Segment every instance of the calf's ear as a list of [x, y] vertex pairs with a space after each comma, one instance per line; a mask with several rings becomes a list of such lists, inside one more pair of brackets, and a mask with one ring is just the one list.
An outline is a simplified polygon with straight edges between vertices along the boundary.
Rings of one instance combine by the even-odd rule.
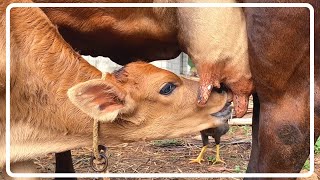
[[67, 94], [71, 102], [81, 110], [88, 115], [97, 120], [105, 122], [110, 122], [114, 121], [119, 114], [120, 110], [124, 108], [125, 104], [126, 91], [121, 87], [114, 82], [107, 80], [96, 79], [92, 80], [77, 84], [68, 90]]

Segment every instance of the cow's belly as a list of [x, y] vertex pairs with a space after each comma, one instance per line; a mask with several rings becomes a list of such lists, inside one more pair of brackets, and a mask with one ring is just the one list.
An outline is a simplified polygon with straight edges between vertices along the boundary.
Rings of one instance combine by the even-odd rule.
[[[122, 35], [117, 32], [107, 31], [109, 32], [103, 31], [103, 34], [95, 32], [91, 33], [86, 33], [76, 32], [71, 29], [60, 27], [59, 30], [62, 35], [67, 42], [77, 51], [79, 51], [81, 55], [101, 56], [108, 57], [117, 63], [123, 65], [128, 63], [134, 60], [142, 60], [149, 61], [167, 59], [172, 59], [178, 56], [181, 51], [179, 47], [178, 43], [174, 37], [170, 37], [166, 39], [160, 39], [151, 35], [145, 34]], [[97, 38], [100, 41], [96, 41]]]

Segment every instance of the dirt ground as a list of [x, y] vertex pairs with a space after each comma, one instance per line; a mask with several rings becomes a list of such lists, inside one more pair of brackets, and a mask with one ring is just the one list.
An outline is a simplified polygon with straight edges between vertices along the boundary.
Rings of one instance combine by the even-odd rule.
[[[249, 126], [232, 127], [228, 134], [223, 136], [221, 144], [221, 155], [226, 164], [218, 164], [214, 165], [209, 161], [214, 159], [216, 150], [214, 144], [214, 139], [209, 140], [211, 143], [207, 151], [205, 158], [206, 161], [201, 164], [189, 164], [189, 159], [196, 158], [202, 147], [201, 136], [191, 136], [183, 138], [158, 141], [123, 144], [112, 147], [108, 147], [109, 163], [109, 171], [113, 173], [175, 173], [224, 172], [244, 172], [248, 163], [251, 147], [250, 130]], [[74, 165], [77, 172], [93, 172], [90, 167], [89, 161], [91, 153], [91, 148], [82, 148], [72, 151]], [[36, 162], [39, 166], [42, 172], [52, 172], [54, 169], [54, 155], [52, 153], [46, 157], [37, 159]]]
[[[210, 140], [211, 143], [205, 157], [205, 161], [201, 164], [189, 164], [189, 159], [197, 157], [202, 145], [201, 139], [199, 135], [195, 136], [190, 136], [183, 138], [158, 141], [123, 144], [108, 148], [109, 162], [109, 172], [116, 173], [214, 173], [232, 173], [245, 172], [249, 159], [251, 147], [251, 127], [247, 125], [248, 126], [232, 126], [230, 130], [226, 135], [222, 137], [221, 148], [221, 155], [226, 164], [217, 164], [213, 165], [210, 161], [214, 159], [216, 152], [213, 139]], [[89, 161], [91, 152], [91, 148], [80, 148], [72, 151], [74, 165], [76, 172], [82, 173], [89, 172], [93, 172], [90, 166]], [[34, 161], [38, 164], [41, 172], [54, 172], [54, 154], [50, 154], [43, 158], [39, 158]], [[320, 177], [320, 154], [316, 154], [315, 161], [315, 165], [318, 178]]]
[[[121, 144], [117, 146], [108, 147], [109, 164], [108, 168], [109, 172], [116, 173], [214, 173], [234, 173], [245, 172], [249, 159], [251, 147], [251, 125], [243, 125], [241, 126], [232, 126], [227, 134], [222, 137], [221, 148], [221, 157], [227, 164], [212, 164], [212, 160], [214, 160], [216, 150], [214, 140], [210, 139], [210, 145], [205, 156], [205, 161], [201, 164], [190, 164], [188, 159], [196, 158], [201, 149], [202, 144], [200, 135], [193, 135], [182, 138], [148, 142], [142, 142], [126, 144]], [[73, 161], [76, 172], [80, 173], [93, 172], [89, 163], [91, 152], [91, 148], [87, 147], [74, 150], [72, 149]], [[54, 154], [50, 154], [45, 157], [35, 159], [35, 163], [39, 165], [39, 170], [42, 172], [54, 172]], [[316, 154], [315, 161], [315, 167], [318, 177], [320, 177], [320, 154]], [[250, 117], [249, 113], [246, 117]]]

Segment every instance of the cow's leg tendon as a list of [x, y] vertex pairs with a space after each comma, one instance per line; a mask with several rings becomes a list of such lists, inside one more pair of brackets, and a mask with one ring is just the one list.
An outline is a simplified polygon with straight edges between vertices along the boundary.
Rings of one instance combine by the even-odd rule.
[[247, 173], [254, 173], [258, 172], [257, 170], [257, 166], [259, 153], [258, 148], [259, 148], [258, 143], [259, 124], [260, 105], [259, 100], [259, 99], [256, 93], [254, 94], [253, 95], [253, 108], [252, 127], [252, 145], [250, 159], [247, 170]]

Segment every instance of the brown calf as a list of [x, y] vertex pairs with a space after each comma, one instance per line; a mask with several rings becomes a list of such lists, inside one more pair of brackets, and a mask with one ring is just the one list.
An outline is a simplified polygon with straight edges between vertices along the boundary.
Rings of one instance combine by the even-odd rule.
[[[186, 134], [195, 133], [210, 127], [215, 127], [225, 120], [225, 117], [215, 117], [214, 113], [219, 112], [225, 105], [227, 101], [227, 93], [221, 93], [213, 92], [206, 107], [198, 107], [195, 102], [197, 96], [196, 91], [199, 86], [196, 82], [181, 78], [172, 73], [143, 62], [132, 63], [102, 79], [100, 71], [90, 65], [65, 42], [58, 32], [56, 28], [39, 8], [13, 8], [11, 12], [11, 159], [13, 170], [15, 163], [27, 161], [34, 157], [43, 155], [52, 152], [59, 152], [83, 146], [92, 145], [92, 119], [111, 120], [101, 124], [99, 132], [100, 137], [100, 143], [108, 145], [136, 141], [176, 137]], [[5, 157], [5, 118], [4, 114], [5, 108], [5, 101], [1, 101], [0, 158], [0, 167], [4, 167]], [[0, 3], [1, 31], [1, 38], [4, 31], [3, 21], [4, 9], [8, 2]], [[5, 64], [5, 59], [1, 57], [1, 64]], [[69, 100], [67, 96], [68, 89], [68, 94], [75, 106]], [[1, 48], [5, 41], [1, 39]], [[86, 113], [81, 112], [77, 107], [85, 111]], [[4, 93], [0, 97], [4, 100]], [[2, 54], [5, 49], [0, 49]]]
[[[257, 92], [254, 97], [253, 146], [248, 172], [299, 172], [309, 153], [309, 64], [309, 14], [307, 8], [246, 8], [247, 27], [249, 39], [249, 49], [251, 69]], [[125, 41], [119, 36], [113, 36], [117, 33], [116, 29], [110, 33], [110, 29], [102, 27], [109, 24], [108, 22], [94, 21], [94, 12], [104, 13], [108, 10], [90, 9], [81, 11], [87, 13], [74, 13], [78, 10], [68, 11], [64, 9], [44, 9], [50, 19], [59, 26], [59, 31], [70, 44], [85, 53], [96, 55], [102, 54], [112, 57], [113, 53], [118, 54], [116, 50], [106, 45], [116, 43], [116, 46], [130, 47], [132, 43], [136, 42], [146, 50], [142, 52], [138, 51], [131, 52], [127, 48], [128, 55], [135, 57], [150, 57], [150, 59], [164, 59], [173, 57], [178, 54], [180, 50], [175, 44], [184, 44], [169, 36], [162, 36], [149, 41], [141, 39], [147, 36], [152, 37], [145, 28], [144, 34], [141, 38], [128, 36]], [[319, 16], [320, 3], [316, 0], [307, 1], [299, 0], [283, 0], [279, 1], [271, 0], [256, 1], [252, 0], [244, 0], [244, 2], [302, 2], [311, 3], [315, 9], [315, 108], [315, 137], [319, 137], [320, 131], [320, 75], [319, 71], [320, 67], [319, 59], [320, 55], [320, 25]], [[192, 28], [199, 25], [191, 14], [186, 13], [185, 19], [195, 23], [182, 23], [186, 31], [191, 31], [188, 35], [197, 38], [199, 33], [192, 32]], [[202, 48], [216, 49], [210, 46], [210, 42], [204, 45], [193, 47], [193, 51]], [[154, 20], [151, 12], [143, 14], [142, 19]], [[207, 25], [201, 32], [213, 35]], [[108, 13], [108, 17], [117, 17], [115, 11]], [[70, 23], [72, 17], [78, 17], [75, 24]], [[114, 42], [103, 40], [103, 38], [116, 38]], [[94, 49], [86, 46], [94, 43], [98, 43]], [[154, 49], [161, 50], [162, 54], [152, 53]], [[83, 27], [89, 27], [90, 31], [85, 31]], [[165, 43], [169, 48], [161, 48]], [[185, 51], [192, 56], [192, 51]], [[117, 25], [117, 21], [110, 26]], [[94, 2], [106, 2], [100, 0]], [[221, 66], [218, 70], [224, 69]], [[44, 0], [48, 2], [54, 0]], [[54, 13], [59, 13], [58, 17]], [[129, 41], [133, 39], [138, 41]]]

